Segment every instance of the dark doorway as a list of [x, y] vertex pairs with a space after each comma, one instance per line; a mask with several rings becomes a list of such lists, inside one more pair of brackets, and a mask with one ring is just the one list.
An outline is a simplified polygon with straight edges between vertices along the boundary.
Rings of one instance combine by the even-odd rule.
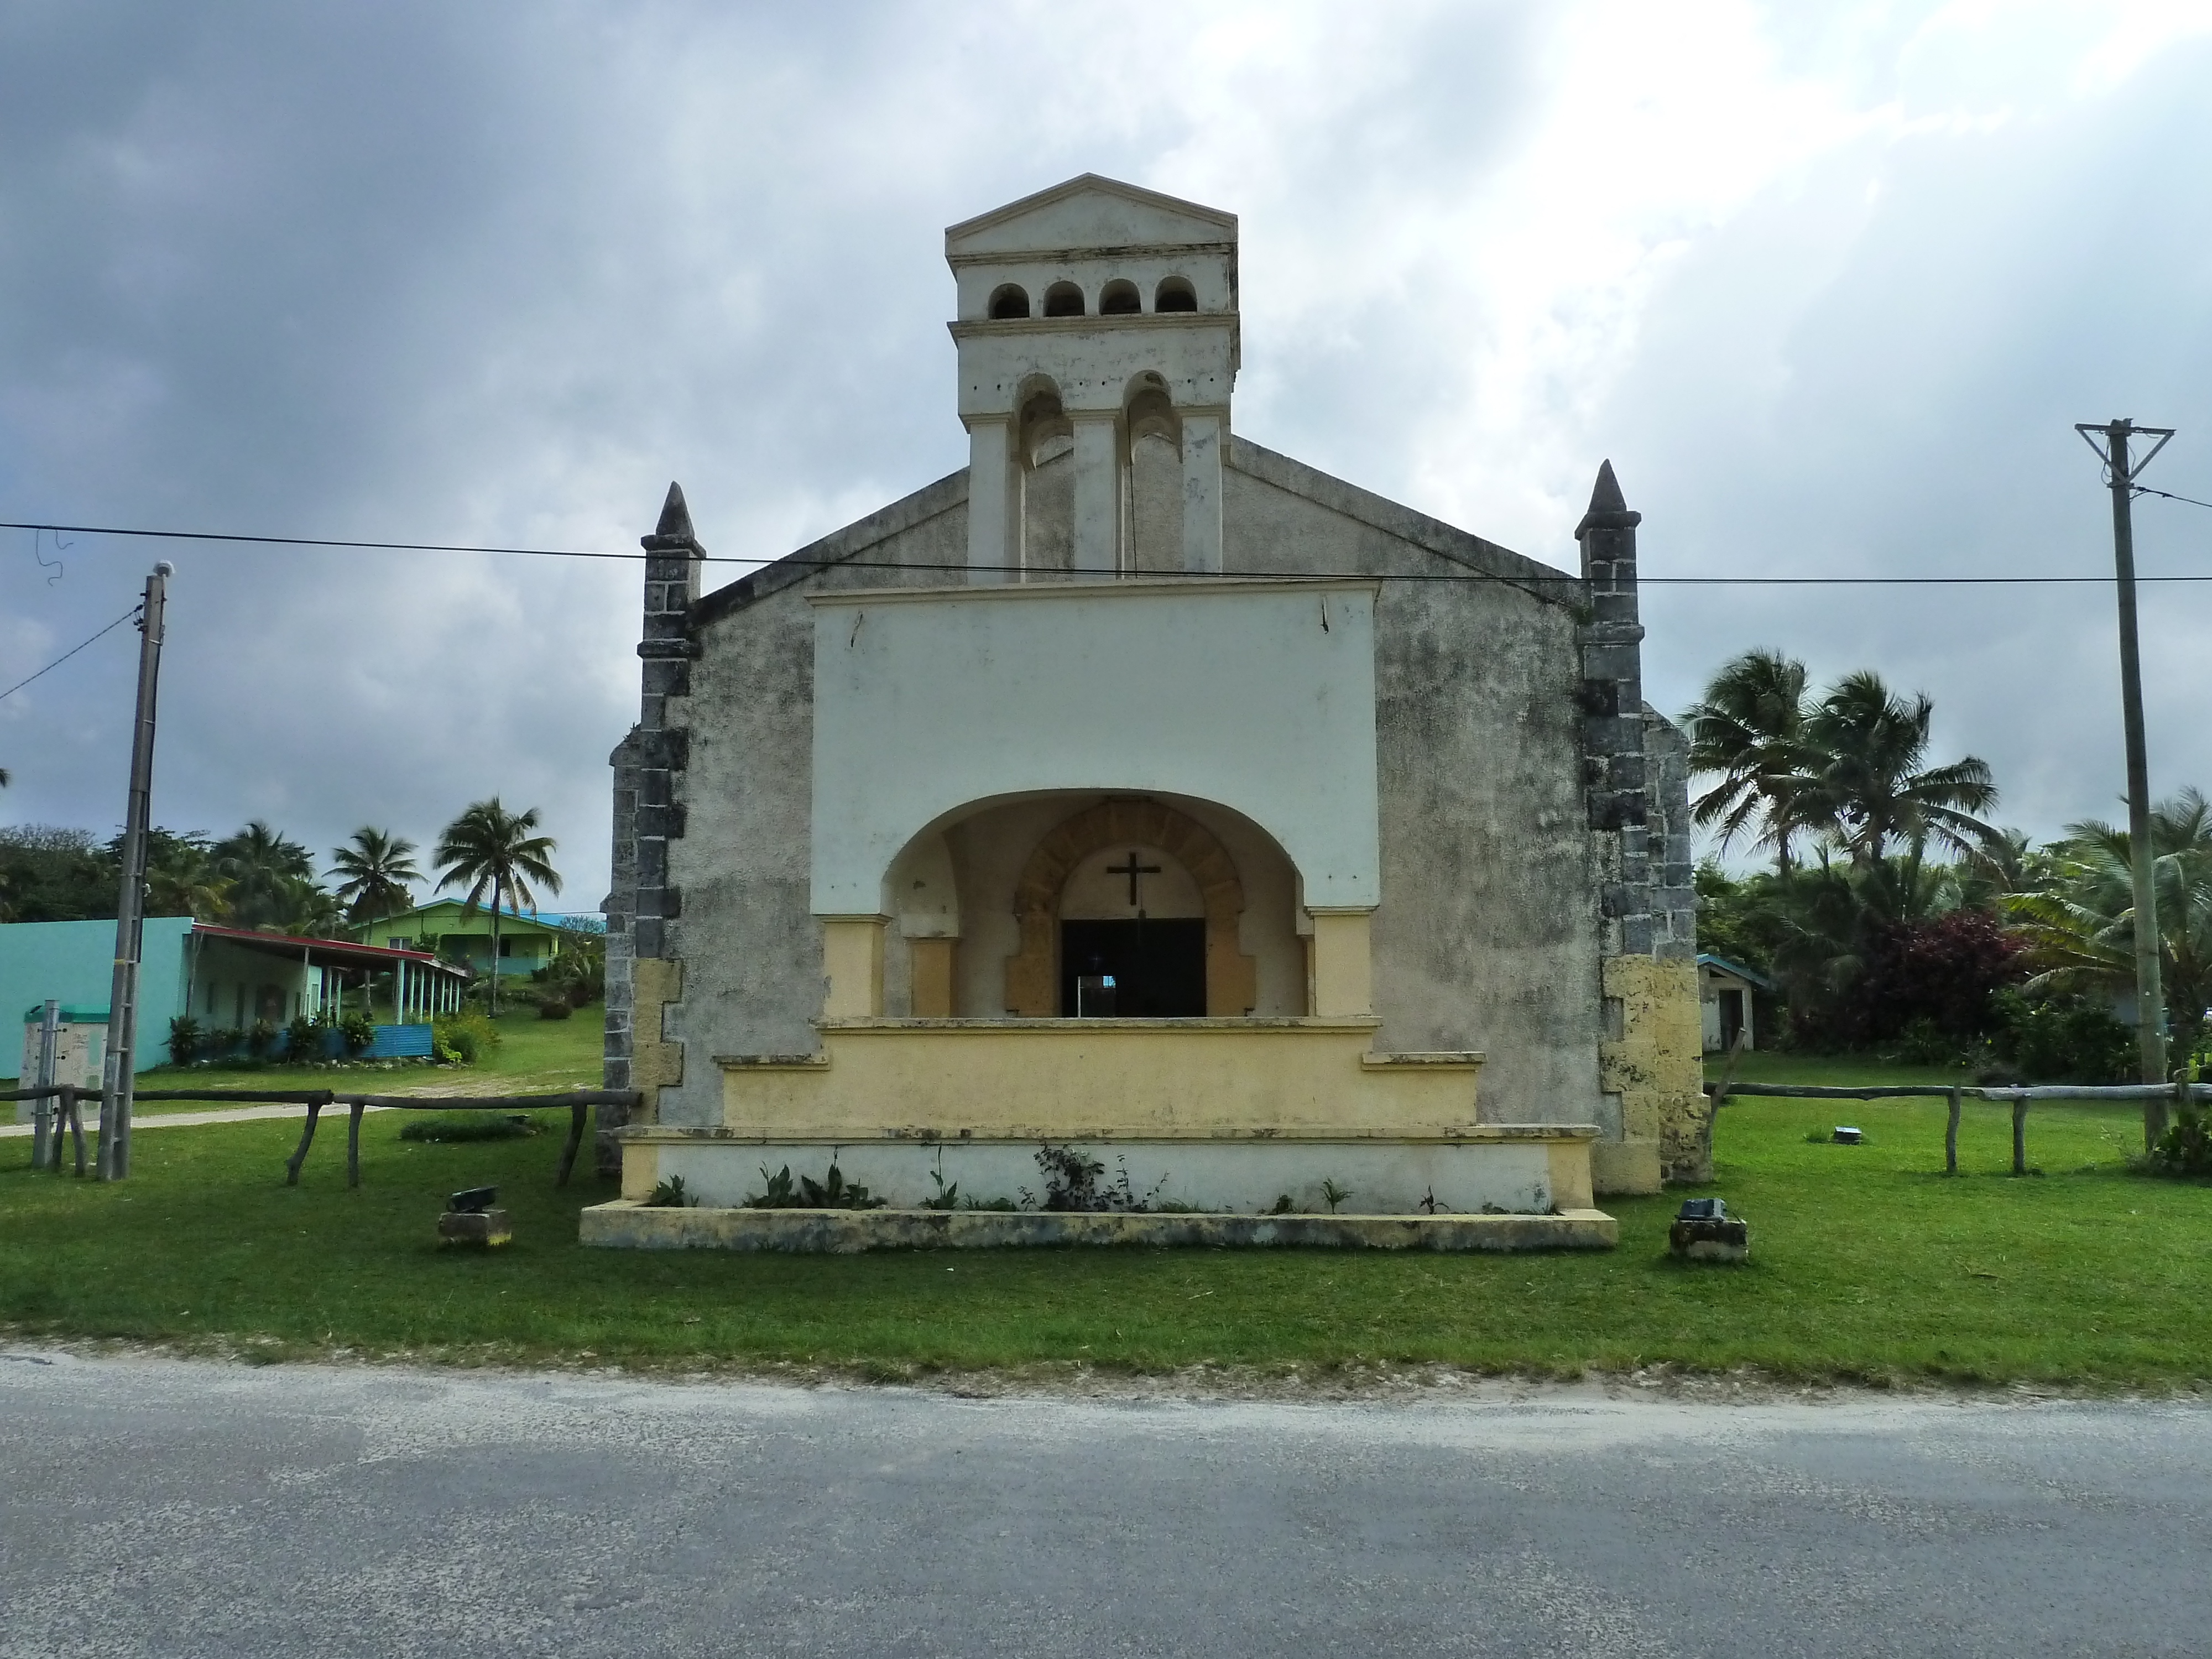
[[1744, 993], [1739, 989], [1721, 989], [1717, 995], [1719, 1034], [1722, 1050], [1731, 1050], [1745, 1024]]
[[[1060, 1013], [1064, 1017], [1109, 1012], [1098, 981], [1111, 977], [1111, 1012], [1121, 1017], [1204, 1017], [1206, 1013], [1205, 921], [1200, 918], [1166, 920], [1066, 921], [1061, 922]], [[1082, 1008], [1078, 1006], [1079, 981], [1086, 981]]]

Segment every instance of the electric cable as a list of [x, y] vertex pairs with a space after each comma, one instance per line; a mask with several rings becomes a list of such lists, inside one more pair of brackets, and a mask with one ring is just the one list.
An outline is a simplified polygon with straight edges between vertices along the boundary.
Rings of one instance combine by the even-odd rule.
[[[9, 521], [0, 521], [0, 529], [29, 529], [67, 533], [353, 550], [408, 551], [639, 562], [652, 556], [645, 552], [370, 540]], [[2002, 586], [2106, 585], [2117, 580], [2112, 574], [1901, 575], [1639, 575], [1638, 586]], [[1583, 580], [1571, 574], [1498, 573], [1468, 570], [1425, 572], [1320, 572], [1310, 570], [1193, 572], [1176, 566], [1095, 573], [1199, 581], [1205, 579], [1498, 584], [1525, 587], [1580, 587]], [[769, 559], [702, 554], [700, 562], [753, 568], [878, 569], [911, 572], [1029, 574], [1020, 565], [979, 566], [963, 562], [925, 562], [842, 558], [805, 559], [793, 554]], [[2140, 584], [2212, 582], [2212, 572], [2138, 575]]]
[[0, 699], [4, 699], [62, 664], [125, 622], [136, 617], [143, 608], [143, 601], [133, 605], [130, 610], [75, 647], [15, 684], [0, 691]]

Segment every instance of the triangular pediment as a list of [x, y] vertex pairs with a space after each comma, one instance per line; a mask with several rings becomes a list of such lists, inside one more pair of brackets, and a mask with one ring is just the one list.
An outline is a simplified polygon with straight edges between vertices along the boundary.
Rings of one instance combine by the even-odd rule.
[[1075, 249], [1191, 246], [1235, 242], [1237, 222], [1235, 215], [1094, 174], [1086, 173], [947, 228], [947, 258], [999, 257]]

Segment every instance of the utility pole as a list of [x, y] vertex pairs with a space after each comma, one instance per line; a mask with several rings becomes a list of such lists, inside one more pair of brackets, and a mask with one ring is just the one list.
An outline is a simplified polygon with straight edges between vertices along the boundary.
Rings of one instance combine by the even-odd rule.
[[167, 582], [174, 568], [167, 561], [158, 563], [147, 579], [139, 621], [142, 638], [129, 790], [118, 906], [117, 932], [98, 1139], [97, 1179], [122, 1180], [129, 1171], [131, 1122], [135, 1080], [134, 1055], [157, 690]]
[[[2165, 1010], [2161, 983], [2161, 938], [2157, 921], [2146, 738], [2142, 706], [2130, 505], [2137, 477], [2173, 434], [2173, 429], [2138, 427], [2130, 419], [2117, 419], [2106, 424], [2076, 423], [2076, 429], [2105, 462], [2112, 495], [2131, 866], [2140, 1077], [2146, 1085], [2168, 1082]], [[2144, 1101], [2144, 1131], [2147, 1148], [2166, 1130], [2166, 1111], [2163, 1099]], [[2140, 459], [2130, 463], [2130, 438], [2136, 435], [2157, 440]]]

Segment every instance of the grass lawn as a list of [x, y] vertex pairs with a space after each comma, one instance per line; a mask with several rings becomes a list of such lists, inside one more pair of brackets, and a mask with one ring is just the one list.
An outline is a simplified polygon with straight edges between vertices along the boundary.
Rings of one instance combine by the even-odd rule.
[[[499, 1046], [473, 1066], [451, 1066], [406, 1064], [324, 1068], [275, 1064], [257, 1067], [155, 1067], [137, 1076], [137, 1089], [280, 1089], [295, 1085], [367, 1093], [438, 1095], [544, 1091], [600, 1085], [603, 1006], [581, 1006], [567, 1021], [540, 1019], [534, 1006], [502, 1013], [495, 1023], [502, 1036]], [[149, 1103], [135, 1108], [135, 1114], [209, 1110], [210, 1103]]]
[[[606, 1194], [586, 1178], [565, 1194], [550, 1184], [565, 1115], [547, 1113], [538, 1138], [460, 1146], [400, 1142], [398, 1113], [363, 1123], [363, 1188], [343, 1187], [343, 1136], [325, 1135], [295, 1189], [281, 1183], [295, 1125], [252, 1122], [147, 1133], [135, 1145], [133, 1178], [111, 1187], [28, 1171], [27, 1140], [0, 1142], [0, 1320], [16, 1334], [229, 1343], [271, 1359], [325, 1352], [672, 1367], [788, 1362], [853, 1367], [868, 1375], [1075, 1361], [1145, 1371], [1211, 1362], [1266, 1368], [1390, 1361], [1547, 1373], [1671, 1364], [1705, 1370], [1752, 1365], [1781, 1376], [2171, 1387], [2212, 1379], [2212, 1189], [2128, 1175], [2139, 1121], [2132, 1107], [2039, 1106], [2030, 1120], [2029, 1155], [2045, 1176], [2010, 1179], [2007, 1109], [1968, 1105], [1958, 1180], [1942, 1178], [1942, 1102], [1851, 1103], [1744, 1101], [1723, 1114], [1715, 1188], [1753, 1222], [1753, 1260], [1746, 1268], [1686, 1268], [1664, 1255], [1666, 1223], [1681, 1194], [1610, 1201], [1623, 1226], [1620, 1249], [1602, 1255], [1472, 1257], [1289, 1251], [1128, 1250], [912, 1253], [841, 1258], [586, 1251], [574, 1243], [577, 1209]], [[443, 1194], [495, 1182], [515, 1219], [516, 1243], [495, 1254], [441, 1252], [433, 1231]], [[1840, 1120], [1869, 1135], [1857, 1148], [1808, 1142]]]
[[[1907, 1064], [1856, 1055], [1810, 1055], [1784, 1052], [1753, 1050], [1739, 1056], [1733, 1075], [1734, 1081], [1838, 1086], [1974, 1084], [1975, 1078], [1965, 1067]], [[1726, 1056], [1717, 1054], [1705, 1056], [1705, 1079], [1716, 1082], [1722, 1077]]]

